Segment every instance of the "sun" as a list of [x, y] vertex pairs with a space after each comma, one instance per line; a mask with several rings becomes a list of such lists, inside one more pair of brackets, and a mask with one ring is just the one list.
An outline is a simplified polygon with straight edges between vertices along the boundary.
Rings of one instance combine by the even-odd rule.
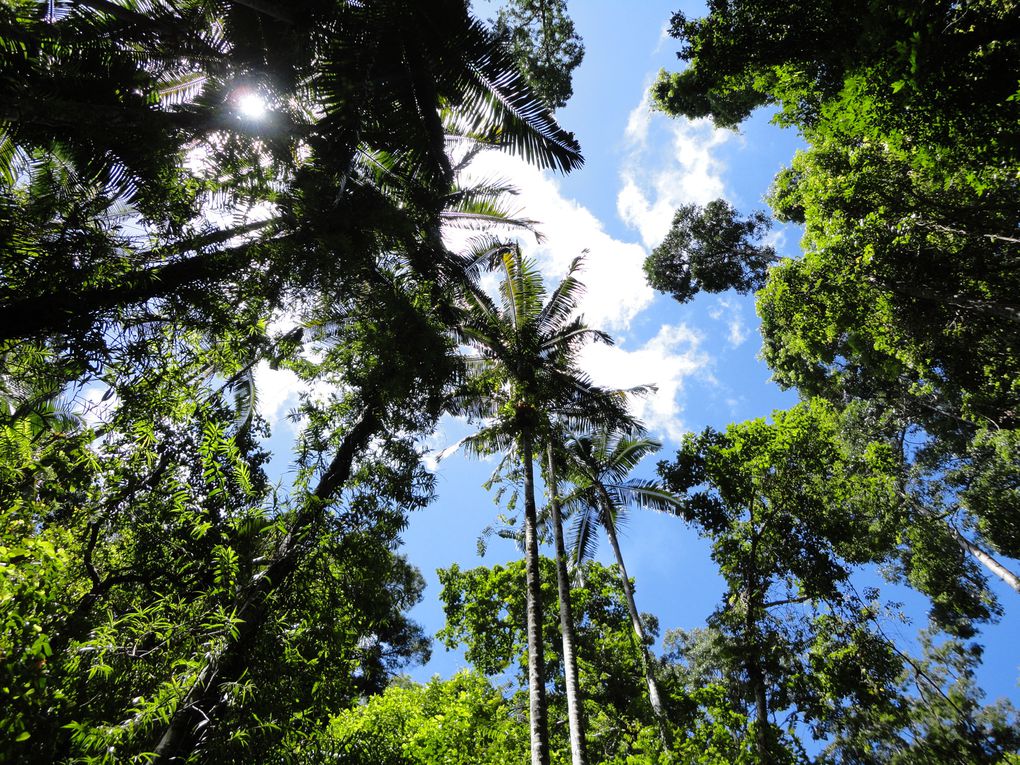
[[241, 114], [248, 118], [255, 119], [259, 119], [265, 116], [268, 107], [264, 98], [257, 93], [249, 90], [245, 90], [238, 96], [237, 101], [238, 108]]

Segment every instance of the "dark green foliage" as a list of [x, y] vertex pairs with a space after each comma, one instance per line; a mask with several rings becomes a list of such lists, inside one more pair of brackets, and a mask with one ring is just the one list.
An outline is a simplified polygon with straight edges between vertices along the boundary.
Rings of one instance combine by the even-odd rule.
[[693, 204], [681, 206], [675, 213], [670, 231], [662, 243], [654, 249], [643, 265], [649, 284], [661, 292], [670, 294], [680, 303], [688, 302], [700, 291], [715, 293], [733, 289], [743, 294], [757, 290], [764, 284], [767, 270], [778, 259], [772, 246], [754, 244], [755, 240], [761, 240], [772, 224], [766, 214], [758, 210], [745, 220], [738, 219], [736, 210], [724, 200], [718, 199], [703, 207]]
[[[836, 763], [894, 763], [898, 765], [916, 765], [954, 762], [982, 764], [1014, 762], [1020, 747], [1017, 709], [1003, 699], [989, 705], [981, 705], [982, 694], [974, 683], [974, 670], [980, 659], [981, 648], [954, 640], [936, 641], [932, 634], [922, 633], [922, 656], [909, 662], [887, 692], [897, 694], [897, 705], [892, 711], [865, 706], [852, 710], [846, 726], [827, 749], [821, 761]], [[920, 689], [920, 695], [913, 695], [914, 689]]]
[[1017, 82], [1000, 73], [1016, 70], [1020, 59], [1013, 6], [1003, 2], [813, 3], [793, 5], [757, 0], [710, 3], [702, 20], [675, 14], [670, 33], [685, 43], [678, 56], [690, 64], [684, 72], [661, 75], [653, 91], [659, 107], [673, 115], [711, 116], [718, 125], [735, 127], [759, 105], [774, 106], [778, 123], [797, 128], [808, 144], [775, 179], [769, 199], [778, 219], [804, 225], [803, 257], [771, 267], [758, 296], [765, 358], [779, 384], [854, 410], [856, 437], [887, 443], [894, 460], [888, 475], [897, 482], [898, 506], [873, 553], [932, 600], [934, 617], [945, 628], [965, 636], [1000, 610], [985, 581], [991, 575], [1020, 592], [1012, 561], [993, 557], [1017, 555], [1011, 506], [1010, 451], [1020, 409], [1020, 308], [1017, 304], [1018, 204], [1016, 173], [1019, 143]]
[[552, 110], [565, 106], [572, 94], [571, 74], [584, 57], [584, 46], [568, 14], [566, 0], [509, 0], [500, 6], [494, 24], [494, 32], [509, 48], [510, 52], [520, 65], [531, 88]]
[[981, 430], [971, 444], [967, 461], [950, 473], [949, 480], [952, 486], [960, 491], [961, 502], [976, 519], [981, 536], [998, 552], [1014, 559], [1020, 559], [1020, 450], [1020, 434], [1015, 430]]
[[1018, 308], [1014, 297], [1020, 287], [1014, 267], [1017, 191], [1015, 182], [1002, 173], [988, 173], [981, 193], [968, 185], [965, 170], [914, 168], [907, 157], [880, 145], [847, 146], [844, 142], [819, 136], [810, 150], [796, 155], [792, 168], [778, 175], [770, 201], [781, 218], [805, 222], [804, 258], [775, 268], [758, 301], [765, 340], [764, 353], [780, 382], [816, 395], [887, 399], [908, 412], [913, 420], [945, 438], [960, 430], [959, 417], [978, 425], [988, 421], [1011, 428], [1018, 400], [1017, 378], [1020, 371], [1020, 350], [1017, 346]]
[[670, 33], [685, 44], [677, 55], [691, 65], [679, 74], [662, 73], [654, 91], [658, 104], [669, 113], [712, 117], [719, 125], [736, 126], [759, 104], [777, 104], [783, 122], [811, 129], [825, 124], [874, 125], [888, 135], [897, 134], [914, 138], [919, 155], [934, 158], [936, 150], [956, 159], [982, 163], [992, 156], [1017, 159], [1015, 143], [1005, 138], [1016, 131], [1016, 78], [1000, 77], [1001, 71], [1016, 71], [1020, 48], [1012, 31], [1015, 9], [1003, 2], [930, 2], [846, 4], [824, 0], [794, 5], [762, 0], [709, 3], [707, 17], [691, 20], [681, 13], [674, 14]]
[[687, 664], [677, 672], [692, 690], [705, 681], [720, 684], [727, 692], [728, 703], [750, 720], [745, 735], [760, 761], [797, 760], [798, 741], [775, 722], [779, 713], [810, 726], [815, 737], [829, 736], [847, 710], [864, 703], [873, 706], [890, 703], [882, 688], [899, 670], [899, 659], [877, 630], [875, 604], [863, 602], [849, 582], [853, 564], [872, 559], [888, 531], [886, 520], [897, 507], [894, 478], [887, 473], [891, 456], [881, 443], [869, 443], [862, 449], [851, 449], [840, 439], [841, 421], [834, 408], [818, 401], [773, 414], [774, 424], [759, 420], [729, 426], [724, 433], [709, 430], [686, 438], [673, 463], [660, 462], [659, 473], [669, 487], [683, 497], [679, 512], [713, 543], [713, 555], [728, 586], [723, 603], [709, 619], [710, 632], [679, 637], [677, 658]]

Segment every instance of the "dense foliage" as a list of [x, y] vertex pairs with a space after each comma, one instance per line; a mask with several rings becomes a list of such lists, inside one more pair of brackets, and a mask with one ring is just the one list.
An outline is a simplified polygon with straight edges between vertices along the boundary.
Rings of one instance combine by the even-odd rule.
[[[458, 366], [451, 356], [455, 298], [472, 265], [443, 246], [446, 222], [502, 218], [499, 186], [459, 188], [454, 139], [514, 151], [543, 166], [570, 169], [582, 161], [575, 141], [554, 123], [490, 33], [455, 0], [410, 8], [401, 3], [108, 3], [6, 3], [0, 11], [3, 111], [0, 115], [0, 398], [2, 402], [2, 683], [4, 702], [2, 756], [27, 761], [268, 761], [300, 747], [332, 714], [384, 688], [396, 669], [428, 655], [429, 641], [404, 612], [421, 597], [422, 577], [395, 550], [408, 513], [431, 500], [433, 480], [420, 464], [417, 438], [430, 433]], [[268, 426], [258, 415], [257, 370], [286, 368], [302, 389], [289, 485], [272, 485], [266, 471]]]
[[[1020, 371], [1017, 337], [1018, 247], [1017, 120], [1019, 104], [1015, 82], [996, 73], [1015, 70], [1020, 53], [1015, 36], [1005, 33], [1016, 13], [1009, 2], [787, 5], [750, 0], [710, 4], [709, 15], [696, 21], [676, 13], [670, 33], [685, 43], [678, 55], [689, 64], [681, 73], [662, 73], [653, 90], [658, 107], [676, 116], [711, 117], [717, 125], [736, 126], [757, 106], [773, 105], [776, 122], [798, 128], [808, 145], [777, 176], [768, 199], [778, 220], [803, 225], [803, 257], [769, 264], [763, 246], [736, 240], [719, 249], [719, 240], [741, 222], [732, 214], [720, 225], [702, 231], [687, 210], [647, 266], [656, 286], [685, 298], [694, 290], [762, 288], [757, 296], [766, 359], [777, 383], [852, 409], [854, 437], [885, 440], [895, 455], [901, 504], [895, 524], [903, 530], [884, 553], [906, 580], [933, 597], [933, 614], [942, 625], [969, 635], [975, 619], [989, 618], [1001, 607], [989, 594], [978, 567], [1020, 593], [1020, 580], [1001, 557], [1018, 558], [1010, 473], [1014, 467]], [[723, 253], [708, 263], [736, 262], [717, 284], [697, 276], [716, 247]]]

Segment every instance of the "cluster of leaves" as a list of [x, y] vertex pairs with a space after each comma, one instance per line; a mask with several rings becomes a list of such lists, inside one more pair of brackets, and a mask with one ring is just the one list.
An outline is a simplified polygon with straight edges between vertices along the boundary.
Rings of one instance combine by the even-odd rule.
[[496, 33], [508, 46], [512, 54], [518, 61], [531, 87], [551, 108], [556, 109], [565, 105], [573, 93], [571, 74], [583, 60], [584, 46], [567, 11], [565, 0], [510, 0], [499, 7], [493, 25]]
[[678, 303], [686, 303], [702, 291], [716, 293], [731, 289], [744, 293], [755, 291], [763, 285], [768, 268], [778, 259], [772, 247], [755, 245], [754, 240], [762, 238], [771, 226], [771, 220], [760, 210], [745, 220], [739, 220], [735, 209], [724, 200], [716, 199], [702, 208], [695, 204], [683, 205], [675, 213], [670, 230], [663, 241], [652, 252], [643, 265], [650, 286], [673, 297]]
[[934, 3], [845, 8], [822, 2], [795, 9], [751, 0], [711, 6], [704, 20], [675, 15], [671, 33], [687, 43], [679, 55], [690, 64], [682, 73], [662, 75], [654, 91], [660, 109], [687, 117], [712, 116], [718, 125], [736, 126], [758, 105], [775, 104], [779, 123], [798, 127], [809, 144], [775, 180], [769, 200], [778, 219], [804, 226], [803, 257], [776, 262], [767, 248], [748, 241], [762, 234], [728, 208], [714, 226], [704, 227], [712, 210], [681, 210], [668, 239], [647, 264], [654, 283], [686, 300], [698, 289], [757, 288], [764, 342], [763, 355], [779, 383], [857, 410], [857, 426], [888, 442], [899, 463], [902, 535], [887, 553], [901, 562], [907, 579], [933, 597], [936, 617], [954, 630], [967, 632], [967, 621], [992, 616], [999, 607], [970, 583], [979, 577], [968, 557], [981, 562], [990, 574], [1020, 591], [1020, 579], [993, 556], [1020, 556], [1011, 534], [1011, 494], [1002, 482], [1014, 459], [1007, 448], [985, 446], [1013, 440], [1020, 408], [1017, 283], [1016, 86], [993, 75], [997, 66], [1015, 66], [1020, 49], [1008, 33], [1009, 6], [1001, 3]]
[[397, 681], [366, 703], [333, 718], [321, 744], [307, 761], [313, 764], [334, 757], [355, 765], [430, 765], [438, 762], [468, 765], [476, 763], [498, 765], [502, 763], [526, 761], [528, 747], [528, 732], [524, 716], [483, 676], [462, 671], [447, 681], [435, 679], [423, 686]]
[[[570, 599], [575, 627], [579, 678], [588, 726], [587, 748], [594, 762], [657, 762], [664, 750], [645, 686], [639, 650], [635, 638], [618, 569], [587, 561], [578, 572], [582, 584], [573, 588]], [[523, 561], [466, 570], [456, 566], [440, 570], [441, 596], [447, 621], [437, 637], [449, 648], [464, 646], [465, 656], [476, 670], [490, 677], [505, 677], [513, 670], [514, 698], [520, 700], [527, 685], [527, 638], [523, 628], [525, 621], [525, 573]], [[555, 561], [541, 558], [545, 618], [542, 631], [546, 677], [550, 678], [550, 718], [565, 718], [566, 691], [562, 677], [563, 649], [556, 612]], [[550, 749], [553, 761], [569, 752], [563, 726], [553, 726]], [[655, 617], [644, 615], [648, 625], [647, 640], [650, 645], [658, 637]]]

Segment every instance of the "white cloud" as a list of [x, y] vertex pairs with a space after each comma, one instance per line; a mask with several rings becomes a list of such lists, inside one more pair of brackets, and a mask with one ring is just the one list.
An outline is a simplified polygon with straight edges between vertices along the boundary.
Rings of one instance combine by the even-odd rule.
[[652, 54], [658, 54], [663, 50], [667, 43], [672, 42], [674, 38], [670, 35], [671, 25], [671, 21], [667, 21], [662, 24], [657, 42]]
[[[622, 199], [632, 193], [632, 203], [627, 209], [645, 244], [625, 242], [612, 238], [590, 210], [563, 196], [557, 179], [505, 154], [483, 153], [472, 163], [469, 179], [509, 178], [519, 191], [520, 216], [536, 220], [543, 240], [537, 244], [532, 236], [521, 238], [525, 253], [535, 258], [549, 285], [563, 278], [571, 261], [584, 250], [589, 250], [580, 279], [587, 287], [580, 309], [589, 325], [615, 333], [617, 339], [630, 328], [632, 321], [652, 304], [653, 292], [647, 285], [642, 268], [650, 244], [656, 244], [670, 224], [675, 207], [686, 201], [706, 202], [722, 194], [721, 166], [711, 152], [729, 137], [705, 124], [674, 123], [650, 114], [646, 102], [631, 114], [624, 134], [629, 151], [624, 164]], [[694, 375], [711, 384], [710, 357], [702, 348], [702, 334], [685, 324], [663, 325], [654, 337], [636, 348], [596, 345], [585, 348], [580, 361], [598, 385], [621, 388], [653, 383], [658, 391], [635, 403], [635, 413], [657, 434], [677, 442], [686, 430], [682, 418], [685, 380]], [[639, 172], [643, 162], [653, 162], [646, 147], [657, 138], [649, 130], [666, 128], [673, 134], [667, 160], [659, 173], [645, 177]], [[730, 335], [734, 341], [744, 330], [742, 324], [735, 324]]]
[[651, 111], [647, 93], [629, 116], [625, 136], [627, 153], [621, 168], [621, 187], [617, 197], [617, 210], [623, 221], [638, 231], [645, 245], [650, 248], [659, 244], [669, 229], [675, 209], [685, 203], [705, 204], [713, 199], [726, 196], [722, 175], [725, 169], [723, 162], [715, 154], [715, 150], [735, 136], [732, 132], [714, 128], [708, 119], [692, 121], [681, 118], [673, 118]]
[[296, 405], [298, 400], [298, 393], [302, 388], [301, 381], [295, 373], [287, 369], [272, 369], [267, 362], [263, 361], [256, 366], [254, 374], [257, 394], [257, 407], [260, 415], [274, 427], [286, 414], [288, 409]]
[[748, 338], [748, 330], [744, 324], [741, 316], [737, 315], [732, 317], [729, 323], [728, 341], [732, 347], [737, 347], [743, 343]]
[[629, 113], [624, 133], [624, 138], [628, 148], [632, 151], [637, 148], [645, 148], [647, 144], [647, 137], [652, 115], [648, 88], [645, 88], [645, 94], [638, 106]]
[[602, 224], [588, 209], [562, 195], [556, 178], [508, 155], [488, 151], [472, 163], [468, 180], [498, 177], [510, 178], [519, 191], [517, 200], [521, 216], [537, 221], [542, 240], [537, 243], [532, 235], [521, 236], [521, 243], [526, 255], [535, 257], [548, 285], [556, 284], [566, 273], [573, 259], [588, 250], [580, 278], [586, 289], [579, 308], [589, 325], [612, 332], [627, 331], [635, 316], [651, 304], [654, 293], [646, 283], [642, 267], [647, 252], [640, 244], [618, 240], [606, 233]]
[[681, 396], [687, 378], [705, 373], [710, 358], [700, 347], [703, 339], [702, 335], [683, 323], [676, 325], [663, 325], [655, 336], [636, 350], [629, 350], [616, 346], [593, 345], [584, 349], [582, 363], [597, 384], [614, 388], [626, 388], [653, 383], [658, 390], [646, 398], [635, 401], [634, 412], [651, 430], [676, 442], [682, 437], [686, 429], [681, 418], [682, 410]]
[[738, 347], [747, 340], [749, 333], [748, 328], [744, 320], [742, 307], [738, 302], [730, 298], [718, 298], [715, 306], [709, 310], [709, 315], [713, 320], [724, 321], [727, 326], [727, 341], [731, 347]]

